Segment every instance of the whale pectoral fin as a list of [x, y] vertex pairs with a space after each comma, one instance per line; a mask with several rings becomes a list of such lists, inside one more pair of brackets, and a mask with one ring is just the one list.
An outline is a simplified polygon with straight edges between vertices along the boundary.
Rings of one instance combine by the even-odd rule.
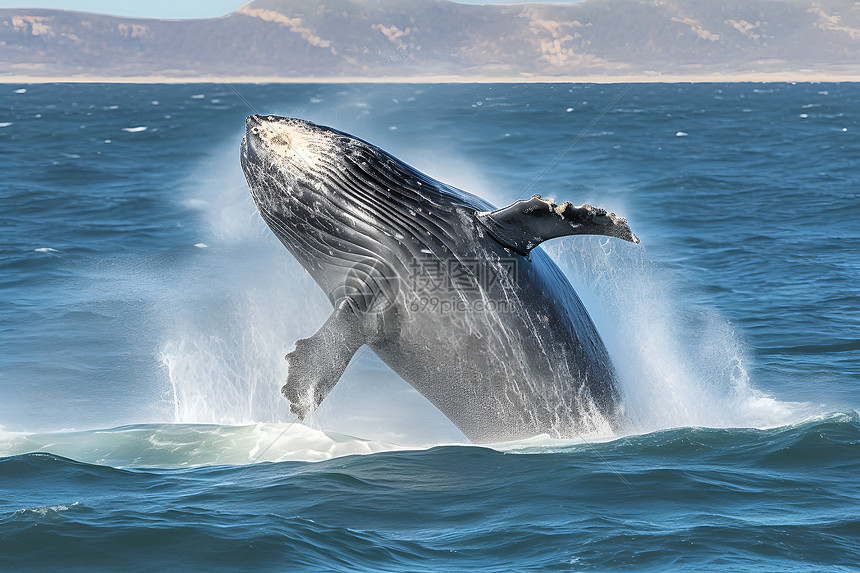
[[527, 200], [519, 200], [508, 206], [494, 211], [477, 212], [476, 217], [486, 228], [491, 236], [504, 247], [520, 255], [527, 255], [535, 246], [548, 239], [564, 236], [582, 234], [596, 234], [620, 238], [637, 244], [639, 240], [631, 231], [626, 220], [604, 210], [588, 205], [575, 206], [568, 202], [557, 206], [552, 200], [542, 199], [540, 195], [535, 195]]
[[291, 403], [290, 410], [301, 419], [316, 409], [329, 392], [333, 389], [356, 352], [366, 341], [363, 331], [361, 316], [348, 301], [342, 301], [319, 330], [311, 337], [298, 340], [295, 349], [286, 356], [289, 368], [287, 380], [281, 391]]

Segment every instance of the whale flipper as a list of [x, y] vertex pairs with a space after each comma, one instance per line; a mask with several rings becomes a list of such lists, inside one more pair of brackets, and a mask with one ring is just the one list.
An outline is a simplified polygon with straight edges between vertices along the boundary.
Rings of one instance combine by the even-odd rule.
[[631, 232], [626, 220], [604, 210], [586, 204], [575, 206], [568, 202], [558, 205], [549, 199], [543, 199], [537, 194], [526, 200], [519, 200], [508, 206], [494, 211], [477, 212], [476, 216], [494, 239], [506, 248], [520, 255], [526, 256], [535, 246], [548, 239], [565, 236], [582, 234], [603, 235], [620, 238], [637, 244], [640, 240]]
[[290, 410], [302, 419], [317, 407], [336, 384], [359, 348], [367, 341], [362, 325], [364, 321], [349, 300], [342, 300], [319, 330], [311, 337], [297, 340], [295, 349], [285, 356], [289, 366], [287, 381], [280, 391], [291, 402]]

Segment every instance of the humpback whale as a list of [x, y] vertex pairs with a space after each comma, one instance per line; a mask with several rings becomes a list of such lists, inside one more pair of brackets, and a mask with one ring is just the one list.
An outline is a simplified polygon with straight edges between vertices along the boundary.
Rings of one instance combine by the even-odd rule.
[[294, 118], [254, 115], [248, 117], [240, 151], [241, 164], [258, 210], [270, 229], [320, 286], [334, 306], [332, 314], [312, 337], [298, 340], [288, 356], [288, 376], [281, 390], [300, 419], [312, 412], [336, 384], [356, 352], [367, 344], [389, 367], [437, 407], [473, 442], [497, 442], [544, 434], [559, 438], [615, 428], [623, 409], [611, 359], [590, 317], [567, 278], [538, 245], [549, 238], [593, 233], [638, 242], [624, 218], [589, 205], [557, 204], [538, 195], [499, 209], [480, 198], [429, 177], [368, 142], [335, 129]]

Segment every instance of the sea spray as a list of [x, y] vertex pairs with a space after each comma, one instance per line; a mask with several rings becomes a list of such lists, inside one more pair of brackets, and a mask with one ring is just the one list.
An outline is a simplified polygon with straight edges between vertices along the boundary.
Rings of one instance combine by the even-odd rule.
[[629, 423], [628, 432], [639, 433], [680, 426], [742, 427], [770, 427], [794, 422], [813, 413], [799, 404], [779, 402], [754, 387], [750, 379], [748, 350], [733, 326], [713, 309], [693, 303], [693, 288], [670, 270], [649, 259], [644, 246], [599, 238], [566, 238], [544, 246], [578, 291], [603, 337], [619, 377]]
[[170, 384], [169, 396], [174, 422], [233, 424], [292, 421], [289, 404], [278, 391], [286, 376], [285, 354], [296, 339], [310, 335], [330, 311], [330, 304], [297, 262], [273, 239], [264, 235], [243, 183], [237, 186], [234, 177], [204, 199], [196, 199], [195, 204], [207, 219], [210, 235], [204, 242], [211, 247], [196, 257], [195, 263], [183, 268], [175, 288], [181, 305], [168, 305], [161, 320], [164, 328], [161, 356]]

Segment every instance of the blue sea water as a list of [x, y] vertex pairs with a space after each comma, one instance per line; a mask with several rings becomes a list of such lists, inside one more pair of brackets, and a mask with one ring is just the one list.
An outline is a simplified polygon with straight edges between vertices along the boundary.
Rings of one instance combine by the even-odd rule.
[[[0, 570], [135, 570], [482, 571], [565, 570], [854, 570], [860, 562], [860, 291], [860, 84], [447, 85], [0, 85]], [[556, 240], [544, 246], [576, 287], [602, 334], [619, 374], [628, 424], [619, 435], [545, 437], [489, 446], [470, 446], [454, 426], [369, 352], [359, 357], [310, 421], [296, 423], [278, 389], [285, 377], [284, 355], [296, 339], [313, 333], [330, 311], [328, 301], [257, 217], [237, 160], [247, 107], [236, 92], [259, 112], [298, 116], [356, 134], [439, 179], [503, 205], [530, 194], [598, 205], [627, 217], [641, 246], [595, 237]]]

